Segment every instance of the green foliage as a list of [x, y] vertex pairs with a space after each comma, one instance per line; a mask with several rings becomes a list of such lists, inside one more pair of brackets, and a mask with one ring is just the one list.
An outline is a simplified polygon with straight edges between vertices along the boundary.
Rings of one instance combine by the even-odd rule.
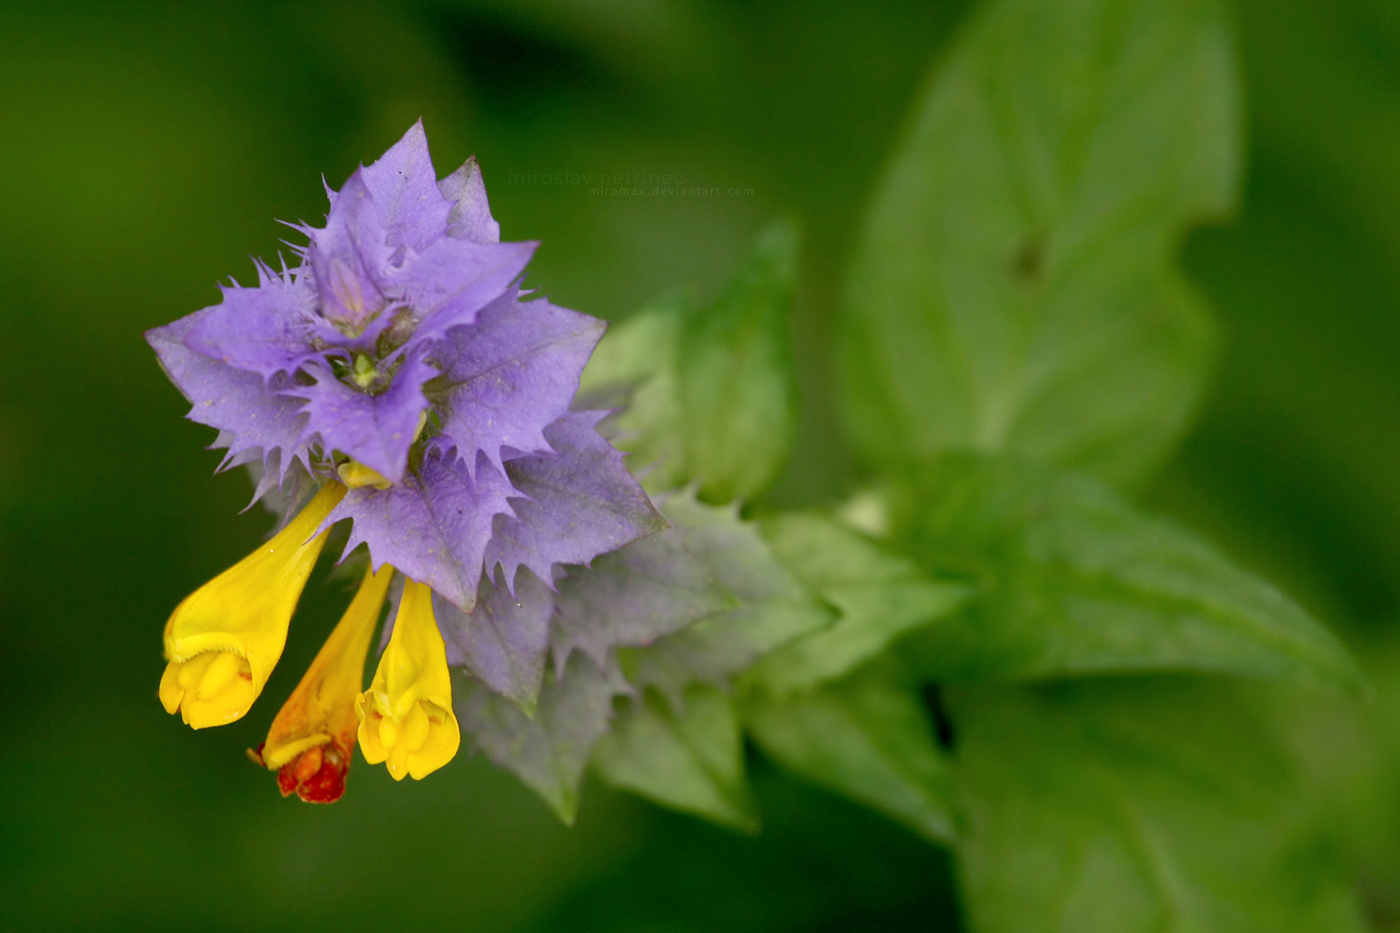
[[598, 559], [585, 571], [573, 571], [559, 581], [550, 647], [555, 658], [567, 658], [576, 647], [603, 666], [614, 649], [646, 646], [702, 620], [742, 607], [743, 602], [712, 565], [730, 549], [752, 541], [754, 535], [740, 523], [734, 511], [701, 505], [688, 494], [677, 494], [661, 507], [672, 527]]
[[[1359, 704], [1337, 694], [1323, 694], [1286, 682], [1272, 683], [1252, 697], [1255, 710], [1278, 732], [1319, 793], [1322, 808], [1350, 867], [1366, 888], [1368, 911], [1374, 920], [1400, 917], [1400, 835], [1394, 831], [1400, 820], [1400, 692], [1400, 625], [1382, 626], [1357, 648], [1377, 686], [1371, 702]], [[1395, 924], [1375, 923], [1379, 929], [1390, 930]]]
[[933, 842], [947, 842], [955, 837], [946, 764], [934, 744], [934, 730], [914, 685], [895, 663], [874, 664], [844, 680], [780, 699], [756, 690], [744, 707], [745, 723], [757, 744], [775, 761], [814, 782], [863, 803], [899, 821]]
[[614, 665], [601, 669], [583, 654], [575, 653], [559, 676], [548, 671], [533, 716], [528, 716], [514, 702], [474, 680], [459, 677], [453, 682], [454, 706], [464, 728], [480, 750], [497, 766], [515, 773], [524, 784], [539, 794], [564, 823], [572, 824], [578, 809], [579, 787], [596, 739], [606, 731], [613, 712], [613, 697], [628, 692], [628, 687]]
[[[774, 556], [756, 525], [741, 520], [735, 507], [707, 506], [686, 493], [672, 495], [662, 508], [672, 527], [598, 559], [590, 569], [571, 568], [558, 582], [550, 645], [555, 669], [547, 674], [536, 709], [522, 708], [511, 698], [474, 679], [459, 683], [456, 702], [465, 731], [495, 763], [515, 772], [568, 823], [576, 812], [579, 781], [591, 755], [597, 772], [611, 783], [660, 802], [741, 829], [755, 829], [757, 817], [746, 797], [738, 723], [728, 691], [731, 680], [767, 655], [832, 624], [835, 614], [813, 597]], [[629, 695], [612, 726], [614, 697]], [[944, 589], [932, 587], [944, 607], [952, 603]], [[852, 644], [869, 654], [868, 638]]]
[[1234, 55], [1224, 14], [1213, 0], [1169, 4], [1111, 0], [1002, 0], [984, 5], [917, 105], [912, 125], [877, 191], [848, 279], [839, 345], [847, 430], [872, 464], [927, 457], [952, 450], [1004, 453], [1086, 470], [1115, 484], [1134, 485], [1152, 473], [1197, 408], [1214, 342], [1214, 329], [1201, 303], [1175, 267], [1175, 251], [1188, 225], [1225, 214], [1234, 202], [1240, 146]]
[[795, 398], [789, 317], [797, 263], [798, 234], [792, 224], [778, 220], [760, 234], [748, 260], [714, 304], [685, 316], [680, 331], [678, 389], [684, 421], [687, 463], [704, 499], [721, 503], [749, 497], [769, 484], [790, 444], [795, 422]]
[[[998, 0], [975, 17], [916, 110], [914, 125], [879, 190], [847, 284], [839, 341], [846, 425], [857, 448], [885, 475], [846, 517], [874, 538], [815, 512], [767, 515], [760, 537], [734, 516], [680, 497], [666, 511], [686, 535], [684, 560], [712, 575], [733, 604], [620, 655], [628, 679], [650, 690], [630, 700], [594, 754], [598, 774], [657, 802], [733, 826], [753, 826], [733, 697], [721, 689], [737, 683], [742, 726], [768, 759], [956, 851], [969, 918], [980, 933], [1045, 929], [1360, 930], [1355, 901], [1293, 761], [1274, 744], [1230, 682], [1123, 676], [1169, 670], [1295, 677], [1360, 688], [1364, 678], [1342, 644], [1287, 596], [1184, 528], [1143, 513], [1114, 490], [1147, 480], [1179, 437], [1198, 404], [1215, 346], [1211, 319], [1177, 269], [1175, 252], [1187, 227], [1231, 209], [1239, 151], [1233, 55], [1220, 8], [1206, 1], [1167, 7], [1130, 0]], [[587, 378], [596, 398], [627, 392], [631, 406], [614, 424], [658, 490], [693, 483], [721, 501], [759, 491], [772, 476], [765, 436], [778, 422], [783, 350], [746, 357], [737, 321], [774, 340], [781, 330], [750, 308], [785, 305], [782, 238], [761, 247], [710, 316], [696, 316], [682, 297], [663, 302], [609, 336]], [[941, 750], [923, 690], [933, 681], [950, 697]], [[1050, 680], [1039, 688], [970, 681]]]
[[757, 815], [745, 775], [741, 731], [732, 696], [716, 687], [696, 684], [686, 689], [680, 709], [674, 709], [658, 694], [633, 697], [619, 714], [610, 731], [599, 740], [592, 759], [592, 769], [612, 785], [635, 792], [658, 803], [746, 831], [757, 831]]
[[[1233, 56], [1217, 9], [1198, 0], [965, 0], [925, 3], [369, 4], [356, 11], [282, 4], [93, 4], [7, 6], [0, 85], [14, 142], [0, 156], [20, 183], [1, 190], [12, 396], [0, 404], [0, 562], [12, 705], [4, 830], [11, 927], [41, 929], [226, 928], [254, 915], [267, 930], [469, 926], [474, 930], [937, 930], [1357, 928], [1337, 866], [1313, 830], [1326, 819], [1376, 930], [1400, 930], [1400, 379], [1400, 276], [1400, 15], [1383, 0], [1230, 3], [1249, 92], [1249, 196], [1238, 219], [1190, 235], [1183, 265], [1220, 310], [1228, 340], [1215, 393], [1179, 457], [1130, 513], [1139, 532], [1171, 514], [1338, 626], [1375, 684], [1376, 703], [1282, 678], [1266, 684], [1083, 673], [1163, 653], [1198, 662], [1226, 640], [1226, 670], [1344, 672], [1347, 665], [1264, 601], [1200, 591], [1066, 594], [1056, 568], [1085, 584], [1079, 558], [1045, 563], [1032, 541], [1138, 539], [1077, 500], [1024, 526], [983, 515], [980, 545], [938, 544], [980, 568], [921, 565], [903, 537], [840, 541], [840, 525], [771, 507], [825, 508], [853, 491], [833, 412], [843, 413], [872, 488], [893, 468], [969, 449], [1134, 487], [1171, 448], [1197, 406], [1215, 329], [1174, 268], [1182, 233], [1231, 204], [1239, 139]], [[240, 478], [220, 478], [135, 332], [219, 299], [210, 284], [250, 253], [274, 258], [284, 233], [270, 218], [318, 220], [326, 205], [307, 177], [342, 179], [423, 115], [442, 167], [478, 152], [505, 237], [544, 241], [528, 283], [568, 307], [609, 317], [673, 282], [723, 283], [763, 215], [791, 210], [804, 224], [798, 366], [813, 395], [780, 488], [750, 506], [777, 563], [833, 620], [728, 677], [760, 754], [747, 762], [765, 818], [756, 838], [636, 805], [598, 786], [568, 831], [513, 780], [467, 755], [420, 783], [356, 764], [348, 795], [333, 808], [306, 808], [273, 794], [268, 775], [228, 758], [228, 748], [254, 744], [345, 605], [339, 586], [311, 585], [260, 709], [216, 735], [178, 741], [150, 698], [155, 626], [189, 587], [255, 547], [265, 519], [230, 517], [248, 498]], [[639, 695], [667, 718], [680, 706], [593, 672], [620, 644], [636, 648], [739, 606], [696, 542], [750, 536], [678, 528], [593, 564], [605, 594], [555, 580], [580, 629], [554, 633], [570, 695], [549, 670], [535, 719], [460, 681], [458, 714], [485, 722], [479, 749], [572, 814], [580, 775], [611, 715], [623, 735]], [[688, 485], [678, 336], [703, 304], [675, 293], [608, 334], [588, 378], [620, 353], [627, 377], [580, 401], [631, 406], [612, 420], [653, 492]], [[896, 655], [935, 677], [1038, 678], [1038, 684], [941, 685], [954, 742], [923, 768], [881, 763], [931, 746], [915, 683], [879, 680], [884, 705], [840, 699]], [[726, 198], [611, 197], [515, 178], [553, 169], [671, 169], [755, 192]], [[1002, 587], [1037, 597], [1018, 627], [988, 624]], [[697, 769], [734, 742], [687, 726]], [[964, 909], [948, 902], [950, 851], [963, 864]], [[932, 608], [950, 584], [974, 591], [953, 613]], [[412, 872], [386, 872], [376, 853], [412, 851]], [[1186, 637], [1172, 609], [1184, 592], [1189, 624], [1214, 634]], [[827, 543], [810, 560], [782, 524]], [[111, 634], [100, 652], [70, 650], [85, 632]], [[935, 58], [944, 64], [920, 97], [913, 82]], [[868, 588], [824, 553], [859, 562]], [[776, 775], [769, 759], [835, 793]], [[903, 520], [946, 497], [926, 489]], [[900, 142], [893, 119], [917, 98]]]
[[896, 637], [950, 613], [974, 591], [971, 586], [931, 579], [909, 559], [889, 553], [835, 521], [813, 514], [789, 513], [763, 522], [763, 532], [778, 560], [839, 613], [836, 623], [806, 636], [762, 659], [747, 672], [746, 683], [777, 696], [796, 690], [806, 690], [843, 675], [882, 652]]
[[[1134, 0], [995, 0], [977, 14], [916, 108], [913, 125], [877, 192], [846, 286], [838, 343], [845, 422], [853, 444], [882, 475], [844, 518], [873, 537], [817, 512], [770, 513], [754, 528], [683, 497], [668, 505], [689, 562], [717, 582], [690, 590], [729, 596], [704, 618], [619, 652], [627, 677], [648, 691], [630, 699], [594, 754], [594, 768], [612, 784], [733, 827], [755, 825], [742, 766], [739, 721], [762, 753], [791, 772], [878, 811], [957, 854], [967, 912], [975, 930], [1362, 930], [1357, 904], [1306, 782], [1234, 681], [1162, 677], [1162, 670], [1285, 677], [1360, 690], [1365, 680], [1343, 645], [1290, 598], [1188, 530], [1142, 512], [1114, 489], [1140, 487], [1171, 450], [1197, 408], [1214, 352], [1214, 323], [1175, 265], [1186, 229], [1232, 209], [1240, 145], [1235, 62], [1222, 10], [1212, 1], [1162, 5]], [[771, 479], [791, 394], [780, 314], [790, 287], [791, 239], [770, 233], [722, 300], [703, 316], [684, 297], [664, 301], [609, 336], [587, 378], [596, 398], [628, 395], [614, 429], [660, 490], [691, 484], [719, 502], [753, 495]], [[947, 696], [936, 730], [927, 697]], [[644, 590], [658, 575], [628, 571]]]
[[1240, 688], [1226, 680], [1139, 679], [1074, 682], [1036, 688], [986, 687], [950, 691], [949, 706], [959, 731], [951, 772], [969, 825], [956, 846], [967, 910], [978, 933], [1014, 933], [1046, 929], [1112, 933], [1127, 930], [1250, 930], [1310, 933], [1366, 930], [1342, 866], [1321, 828], [1318, 811], [1295, 764], [1277, 748], [1266, 725], [1237, 697]]
[[710, 615], [645, 647], [620, 649], [619, 656], [628, 679], [639, 687], [654, 687], [677, 705], [681, 704], [685, 687], [696, 680], [720, 685], [777, 649], [832, 623], [835, 617], [806, 591], [776, 559], [754, 525], [740, 520], [735, 509], [711, 507], [680, 496], [666, 504], [665, 515], [692, 532], [691, 554], [732, 598], [733, 608]]
[[694, 482], [704, 500], [720, 504], [750, 497], [770, 483], [790, 446], [795, 424], [795, 387], [788, 318], [796, 272], [798, 237], [794, 225], [779, 220], [760, 233], [749, 258], [714, 303], [700, 304], [684, 291], [672, 292], [606, 335], [584, 374], [580, 392], [586, 405], [627, 404], [612, 426], [617, 445], [633, 455], [633, 468], [643, 474], [648, 489], [659, 493]]
[[1199, 537], [1171, 523], [1148, 517], [1090, 478], [982, 458], [950, 456], [905, 477], [892, 494], [893, 534], [928, 571], [959, 575], [980, 587], [981, 595], [956, 618], [921, 631], [911, 643], [924, 674], [936, 679], [1020, 678], [1077, 675], [1111, 671], [1182, 668], [1251, 674], [1306, 676], [1358, 688], [1362, 677], [1341, 642], [1278, 589], [1235, 565]]
[[681, 405], [677, 385], [679, 336], [683, 316], [694, 301], [687, 291], [677, 290], [660, 297], [621, 324], [611, 325], [596, 349], [582, 375], [578, 399], [580, 408], [603, 409], [625, 406], [623, 410], [603, 423], [617, 447], [628, 452], [630, 468], [641, 476], [649, 491], [662, 492], [684, 485], [687, 476]]

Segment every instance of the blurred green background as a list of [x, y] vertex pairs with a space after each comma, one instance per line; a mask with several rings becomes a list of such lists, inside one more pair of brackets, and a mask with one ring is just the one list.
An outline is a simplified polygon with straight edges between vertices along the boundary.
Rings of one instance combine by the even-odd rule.
[[[326, 208], [318, 177], [336, 186], [423, 117], [441, 175], [475, 152], [506, 238], [544, 241], [527, 281], [558, 303], [616, 321], [676, 283], [715, 291], [765, 219], [782, 212], [801, 220], [806, 237], [793, 331], [802, 368], [804, 419], [793, 463], [769, 498], [782, 506], [834, 500], [855, 476], [834, 424], [829, 354], [832, 308], [858, 216], [918, 88], [970, 3], [669, 0], [356, 3], [71, 3], [0, 11], [0, 291], [5, 378], [0, 389], [0, 621], [10, 726], [0, 732], [0, 928], [18, 929], [354, 930], [439, 923], [467, 930], [956, 930], [948, 858], [886, 821], [753, 762], [766, 825], [758, 838], [737, 836], [589, 784], [578, 825], [568, 830], [512, 778], [475, 759], [401, 786], [360, 762], [345, 800], [327, 809], [285, 800], [241, 752], [264, 736], [276, 699], [229, 728], [193, 734], [156, 702], [161, 625], [181, 596], [250, 550], [268, 527], [242, 473], [213, 477], [212, 431], [181, 420], [187, 406], [161, 374], [140, 332], [217, 301], [216, 280], [253, 278], [249, 255], [274, 258], [287, 231], [274, 218], [319, 222]], [[1400, 7], [1388, 0], [1250, 0], [1237, 9], [1250, 124], [1245, 204], [1235, 222], [1192, 235], [1183, 259], [1224, 320], [1229, 342], [1212, 401], [1148, 503], [1215, 536], [1241, 562], [1264, 571], [1345, 635], [1378, 686], [1370, 705], [1287, 688], [1260, 688], [1324, 795], [1376, 926], [1400, 929], [1400, 220]], [[322, 569], [309, 588], [268, 698], [288, 693], [337, 615], [347, 586]], [[511, 175], [681, 173], [698, 184], [753, 192], [705, 198], [590, 195], [588, 183], [511, 182]]]

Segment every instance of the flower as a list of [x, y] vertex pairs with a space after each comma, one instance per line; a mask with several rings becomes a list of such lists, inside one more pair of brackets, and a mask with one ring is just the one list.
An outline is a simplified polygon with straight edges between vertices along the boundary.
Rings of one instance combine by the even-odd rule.
[[342, 797], [358, 726], [356, 708], [365, 660], [393, 573], [391, 566], [377, 572], [368, 569], [357, 595], [273, 722], [265, 743], [249, 753], [255, 762], [278, 772], [278, 782], [284, 796], [296, 792], [304, 802], [330, 803]]
[[326, 533], [315, 531], [346, 491], [339, 483], [327, 483], [304, 510], [273, 539], [187, 597], [168, 618], [164, 637], [167, 665], [158, 693], [167, 712], [180, 711], [185, 722], [195, 729], [225, 724], [242, 717], [260, 694], [285, 645], [289, 624], [302, 590], [326, 540]]
[[[424, 775], [452, 757], [456, 734], [434, 593], [451, 607], [448, 625], [469, 625], [483, 580], [499, 579], [511, 593], [521, 572], [550, 585], [556, 563], [584, 563], [666, 525], [595, 426], [604, 413], [569, 411], [581, 372], [604, 329], [602, 321], [528, 296], [519, 285], [536, 243], [502, 243], [475, 160], [438, 181], [420, 122], [372, 166], [358, 168], [338, 191], [328, 190], [331, 206], [324, 227], [293, 225], [308, 238], [293, 269], [257, 263], [257, 285], [223, 287], [221, 302], [145, 334], [169, 377], [193, 405], [188, 418], [220, 431], [214, 446], [227, 449], [220, 469], [248, 463], [261, 469], [254, 501], [275, 492], [294, 500], [321, 489], [271, 543], [182, 602], [167, 627], [168, 669], [161, 688], [162, 702], [196, 728], [231, 721], [248, 711], [280, 654], [297, 599], [332, 524], [351, 522], [345, 553], [367, 547], [377, 590], [396, 569], [407, 578], [394, 635], [361, 710], [360, 739], [368, 759], [386, 761], [395, 777]], [[278, 771], [282, 786], [321, 798], [320, 775], [333, 753], [349, 760], [339, 740], [346, 727], [344, 672], [350, 670], [370, 610], [353, 605], [336, 633], [275, 723], [258, 759]], [[430, 729], [420, 747], [424, 716]]]
[[405, 586], [393, 630], [369, 690], [360, 696], [354, 706], [359, 719], [358, 738], [367, 763], [385, 762], [395, 781], [409, 774], [419, 780], [452, 759], [460, 743], [460, 729], [452, 710], [451, 689], [445, 645], [434, 615], [430, 588], [409, 580]]

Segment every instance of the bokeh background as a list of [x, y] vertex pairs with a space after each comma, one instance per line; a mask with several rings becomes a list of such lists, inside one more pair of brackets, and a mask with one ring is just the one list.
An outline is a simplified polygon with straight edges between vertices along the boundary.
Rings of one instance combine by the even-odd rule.
[[[253, 278], [249, 254], [274, 259], [288, 231], [274, 219], [320, 221], [326, 207], [319, 177], [336, 186], [423, 117], [440, 174], [476, 153], [506, 238], [543, 240], [528, 281], [558, 303], [616, 321], [678, 283], [714, 293], [764, 221], [779, 213], [799, 219], [806, 235], [793, 326], [804, 390], [802, 430], [791, 466], [768, 498], [779, 506], [827, 502], [845, 493], [855, 473], [833, 420], [829, 352], [831, 311], [859, 215], [916, 92], [971, 3], [671, 0], [442, 0], [287, 4], [243, 2], [5, 4], [0, 16], [0, 660], [6, 704], [0, 739], [0, 929], [355, 930], [439, 926], [468, 930], [957, 930], [949, 860], [895, 825], [752, 761], [765, 822], [759, 837], [738, 836], [588, 784], [578, 825], [566, 829], [519, 783], [477, 758], [403, 786], [360, 762], [345, 799], [331, 808], [286, 801], [242, 753], [264, 735], [275, 701], [228, 728], [193, 734], [156, 702], [161, 625], [181, 596], [252, 549], [269, 526], [241, 472], [213, 477], [212, 431], [181, 420], [187, 406], [161, 374], [140, 332], [217, 301], [216, 281]], [[1377, 684], [1373, 702], [1280, 689], [1272, 705], [1336, 814], [1332, 822], [1378, 929], [1400, 929], [1400, 179], [1400, 7], [1389, 0], [1244, 0], [1237, 13], [1249, 119], [1246, 201], [1231, 224], [1197, 231], [1184, 246], [1185, 266], [1219, 311], [1229, 338], [1214, 396], [1148, 503], [1216, 537], [1236, 558], [1268, 574], [1344, 634]], [[323, 566], [311, 583], [268, 697], [285, 696], [333, 623], [348, 587]], [[705, 197], [593, 195], [582, 174], [669, 173], [739, 194]]]

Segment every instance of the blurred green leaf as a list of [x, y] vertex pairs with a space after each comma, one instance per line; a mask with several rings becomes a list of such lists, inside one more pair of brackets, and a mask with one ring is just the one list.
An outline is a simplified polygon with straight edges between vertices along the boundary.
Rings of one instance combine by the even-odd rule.
[[750, 497], [771, 482], [791, 443], [796, 421], [795, 382], [789, 328], [789, 315], [797, 266], [798, 232], [790, 222], [774, 221], [759, 235], [749, 258], [714, 305], [686, 315], [680, 332], [679, 394], [684, 414], [687, 459], [704, 499], [720, 503]]
[[752, 496], [771, 482], [790, 445], [795, 427], [795, 385], [788, 317], [796, 272], [798, 236], [793, 224], [778, 220], [761, 232], [747, 261], [713, 304], [699, 304], [685, 291], [673, 291], [606, 335], [581, 379], [580, 407], [627, 407], [605, 427], [618, 447], [633, 455], [633, 468], [652, 492], [667, 491], [694, 482], [705, 501], [723, 503]]
[[629, 465], [653, 494], [684, 486], [688, 478], [681, 425], [683, 419], [677, 387], [677, 352], [682, 316], [693, 300], [687, 292], [677, 290], [662, 296], [622, 324], [611, 325], [582, 374], [576, 407], [580, 409], [623, 408], [599, 426], [617, 447], [630, 454]]
[[745, 676], [745, 682], [779, 696], [793, 690], [805, 690], [839, 677], [880, 653], [899, 635], [950, 613], [974, 591], [965, 584], [933, 581], [909, 559], [894, 555], [834, 521], [817, 515], [790, 513], [763, 522], [761, 528], [777, 559], [803, 583], [840, 611], [836, 623], [802, 638], [759, 661]]
[[965, 903], [973, 928], [981, 933], [1033, 933], [1040, 930], [1109, 931], [1141, 930], [1210, 931], [1363, 931], [1356, 899], [1296, 767], [1274, 744], [1265, 726], [1234, 696], [1240, 686], [1228, 680], [1162, 677], [1068, 682], [1047, 687], [990, 686], [949, 691], [948, 703], [959, 738], [951, 770], [969, 826], [956, 844]]
[[946, 766], [934, 743], [934, 730], [918, 694], [894, 664], [874, 664], [842, 681], [807, 692], [793, 693], [780, 700], [756, 690], [745, 703], [744, 718], [750, 734], [767, 755], [795, 773], [871, 807], [903, 823], [932, 841], [946, 842], [954, 836]]
[[614, 663], [602, 669], [580, 652], [570, 657], [561, 677], [548, 670], [533, 717], [529, 717], [513, 702], [477, 681], [463, 677], [453, 679], [454, 707], [462, 730], [464, 744], [480, 749], [495, 765], [515, 773], [521, 781], [541, 796], [565, 824], [572, 824], [577, 813], [579, 786], [594, 745], [610, 724], [614, 697], [630, 691]]
[[1113, 670], [1200, 669], [1259, 675], [1297, 675], [1359, 688], [1363, 680], [1352, 658], [1338, 639], [1277, 588], [1232, 563], [1201, 538], [1171, 523], [1142, 514], [1115, 493], [1087, 477], [975, 457], [949, 456], [910, 475], [892, 496], [893, 535], [929, 571], [960, 574], [981, 586], [983, 594], [953, 619], [916, 634], [908, 645], [925, 675], [938, 679], [1057, 676]]
[[1151, 473], [1197, 409], [1214, 342], [1209, 314], [1176, 269], [1175, 253], [1189, 225], [1225, 214], [1234, 202], [1240, 156], [1238, 97], [1231, 37], [1220, 6], [1211, 0], [1166, 4], [1136, 0], [1002, 0], [984, 7], [918, 104], [910, 130], [878, 190], [847, 282], [839, 341], [847, 430], [861, 452], [874, 462], [927, 457], [949, 450], [1004, 452], [1087, 471], [1116, 484], [1135, 485]]
[[834, 615], [809, 595], [803, 586], [777, 561], [755, 525], [739, 520], [736, 507], [708, 507], [688, 497], [677, 496], [665, 504], [662, 512], [679, 527], [686, 529], [689, 560], [698, 561], [734, 600], [733, 608], [710, 615], [645, 647], [623, 648], [617, 652], [629, 680], [639, 687], [655, 687], [673, 703], [680, 705], [686, 686], [698, 681], [721, 685], [774, 650], [832, 623]]
[[632, 698], [594, 749], [592, 767], [604, 780], [617, 787], [630, 790], [661, 805], [700, 816], [748, 832], [757, 831], [758, 816], [744, 771], [742, 737], [733, 697], [718, 688], [696, 684], [685, 690], [683, 707], [673, 711], [662, 697], [653, 693]]
[[1359, 703], [1342, 695], [1322, 692], [1286, 682], [1274, 682], [1249, 694], [1255, 709], [1279, 734], [1292, 755], [1301, 762], [1311, 783], [1320, 788], [1328, 806], [1327, 821], [1362, 887], [1369, 915], [1377, 930], [1394, 931], [1400, 924], [1400, 805], [1400, 627], [1392, 620], [1366, 636], [1357, 649], [1376, 692], [1371, 702]]

